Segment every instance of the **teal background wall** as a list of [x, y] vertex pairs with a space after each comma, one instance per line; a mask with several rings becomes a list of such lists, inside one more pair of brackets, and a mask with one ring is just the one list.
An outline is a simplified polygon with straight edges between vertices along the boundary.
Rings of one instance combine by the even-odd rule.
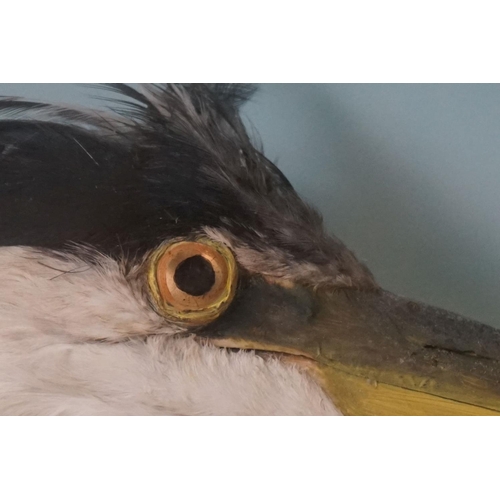
[[[278, 164], [301, 194], [323, 212], [328, 229], [343, 240], [371, 269], [382, 286], [394, 292], [440, 306], [500, 327], [500, 85], [414, 84], [264, 84], [252, 102], [244, 107], [243, 113], [259, 132], [267, 155]], [[60, 84], [30, 85], [26, 84], [0, 84], [0, 94], [100, 106], [88, 96], [97, 93], [77, 86]]]

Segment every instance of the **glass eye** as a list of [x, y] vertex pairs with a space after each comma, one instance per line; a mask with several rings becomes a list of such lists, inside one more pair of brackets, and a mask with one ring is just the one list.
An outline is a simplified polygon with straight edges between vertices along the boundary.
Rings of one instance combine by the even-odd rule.
[[237, 266], [232, 252], [225, 246], [207, 239], [193, 241], [178, 241], [161, 247], [154, 252], [150, 260], [148, 278], [149, 286], [155, 303], [160, 312], [168, 316], [181, 321], [200, 324], [210, 322], [219, 316], [229, 305], [233, 299], [237, 283]]

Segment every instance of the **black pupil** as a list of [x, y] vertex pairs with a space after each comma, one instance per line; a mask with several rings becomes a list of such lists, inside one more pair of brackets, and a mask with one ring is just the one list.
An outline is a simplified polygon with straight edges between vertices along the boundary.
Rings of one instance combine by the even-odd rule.
[[180, 290], [192, 296], [201, 296], [210, 291], [215, 282], [215, 274], [212, 265], [206, 259], [199, 255], [188, 258], [181, 262], [177, 267], [175, 271], [174, 278], [175, 283]]

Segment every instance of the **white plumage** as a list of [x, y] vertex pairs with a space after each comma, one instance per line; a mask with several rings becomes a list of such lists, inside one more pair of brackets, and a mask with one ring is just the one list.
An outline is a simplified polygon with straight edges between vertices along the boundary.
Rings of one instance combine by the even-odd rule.
[[[67, 262], [30, 248], [11, 247], [0, 249], [0, 273], [2, 280], [0, 291], [0, 414], [16, 415], [334, 415], [339, 414], [319, 387], [295, 366], [285, 364], [274, 358], [262, 358], [250, 352], [232, 352], [201, 343], [193, 337], [173, 337], [175, 331], [156, 314], [135, 287], [134, 279], [126, 276], [116, 261], [97, 254], [93, 265], [73, 257]], [[147, 339], [141, 338], [145, 332], [151, 335]]]

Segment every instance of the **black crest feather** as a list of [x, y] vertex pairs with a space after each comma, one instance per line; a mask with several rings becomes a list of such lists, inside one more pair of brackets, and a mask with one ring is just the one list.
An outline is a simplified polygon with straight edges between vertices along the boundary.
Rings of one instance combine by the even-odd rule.
[[228, 229], [250, 245], [277, 244], [294, 256], [323, 260], [324, 235], [320, 216], [302, 202], [282, 173], [252, 143], [239, 116], [239, 107], [255, 93], [256, 86], [233, 84], [149, 84], [136, 87], [124, 84], [106, 84], [100, 87], [109, 91], [110, 113], [69, 108], [48, 104], [4, 98], [0, 102], [0, 245], [29, 245], [58, 249], [72, 242], [92, 245], [109, 254], [142, 252], [150, 249], [166, 238], [189, 234], [207, 226]]

